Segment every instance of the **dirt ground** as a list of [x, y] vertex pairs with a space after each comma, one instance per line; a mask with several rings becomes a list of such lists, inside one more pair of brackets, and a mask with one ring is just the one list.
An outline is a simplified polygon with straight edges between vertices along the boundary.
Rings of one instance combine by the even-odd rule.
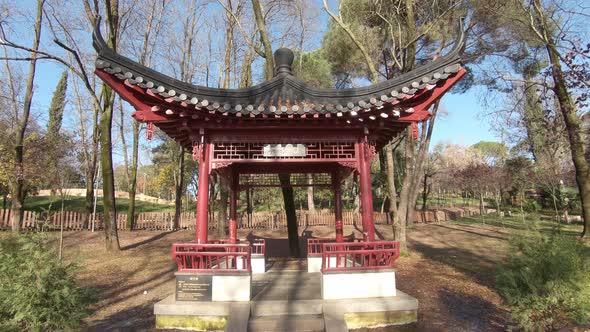
[[[401, 257], [397, 263], [397, 285], [399, 289], [419, 299], [419, 319], [417, 323], [401, 327], [375, 329], [362, 331], [504, 331], [507, 325], [506, 313], [499, 296], [492, 288], [497, 262], [503, 258], [508, 233], [503, 228], [487, 225], [444, 224], [417, 225], [408, 232], [409, 243], [412, 253]], [[78, 262], [80, 266], [79, 277], [82, 284], [95, 290], [97, 295], [94, 315], [85, 321], [87, 331], [152, 331], [154, 326], [153, 304], [174, 292], [174, 272], [176, 268], [170, 256], [170, 243], [190, 241], [195, 237], [193, 231], [163, 232], [137, 231], [132, 233], [120, 232], [121, 253], [109, 253], [104, 250], [103, 233], [71, 232], [65, 234], [65, 251], [66, 259]], [[239, 237], [254, 236], [268, 238], [267, 246], [271, 256], [279, 256], [288, 252], [287, 242], [277, 238], [286, 237], [286, 229], [252, 231], [239, 231]], [[326, 227], [314, 227], [301, 231], [304, 237], [332, 236], [334, 229]], [[375, 233], [382, 239], [392, 239], [391, 226], [378, 225]], [[359, 230], [348, 226], [344, 234], [356, 233], [359, 237]]]

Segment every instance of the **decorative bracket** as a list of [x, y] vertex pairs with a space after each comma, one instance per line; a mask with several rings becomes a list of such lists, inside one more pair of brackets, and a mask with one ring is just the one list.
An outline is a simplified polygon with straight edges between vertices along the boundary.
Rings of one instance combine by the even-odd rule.
[[416, 122], [412, 122], [411, 125], [411, 135], [412, 139], [417, 140], [419, 136], [419, 131], [418, 126]]
[[153, 138], [154, 128], [153, 122], [149, 122], [147, 123], [146, 132], [146, 137], [149, 141], [150, 140]]
[[347, 168], [356, 169], [357, 167], [357, 162], [355, 161], [339, 161], [338, 163], [339, 165]]
[[215, 161], [211, 163], [211, 168], [216, 170], [220, 170], [221, 169], [226, 168], [232, 165], [234, 163], [231, 161]]
[[192, 147], [192, 157], [194, 161], [199, 161], [203, 159], [202, 152], [203, 154], [203, 145], [198, 142], [193, 142]]

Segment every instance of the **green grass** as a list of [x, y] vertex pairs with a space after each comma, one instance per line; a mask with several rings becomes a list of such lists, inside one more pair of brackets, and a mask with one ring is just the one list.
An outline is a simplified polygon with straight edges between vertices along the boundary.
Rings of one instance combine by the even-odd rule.
[[[61, 200], [59, 196], [32, 196], [25, 199], [25, 210], [38, 212], [47, 211], [51, 205], [51, 210], [55, 211], [61, 208]], [[165, 205], [140, 201], [136, 201], [136, 213], [149, 212], [170, 212], [174, 211], [174, 206]], [[64, 202], [64, 209], [68, 211], [75, 211], [82, 212], [85, 208], [85, 197], [69, 197]], [[128, 208], [129, 200], [125, 198], [117, 198], [116, 203], [117, 211], [126, 211]], [[103, 210], [102, 197], [98, 197], [97, 202], [97, 211], [102, 212]]]
[[[483, 223], [507, 229], [511, 231], [511, 233], [525, 232], [531, 230], [537, 230], [545, 233], [549, 233], [555, 231], [559, 231], [565, 234], [573, 236], [578, 236], [582, 233], [583, 225], [580, 223], [567, 224], [545, 219], [541, 220], [537, 219], [530, 220], [527, 218], [523, 221], [522, 215], [514, 215], [510, 217], [505, 217], [501, 218], [493, 214], [484, 216]], [[475, 216], [471, 217], [463, 217], [450, 223], [463, 224], [482, 224], [482, 218], [479, 216]]]
[[[435, 194], [431, 194], [427, 199], [427, 205], [434, 204], [450, 204], [459, 205], [468, 204], [474, 206], [479, 206], [479, 199], [475, 198], [464, 198], [459, 196], [455, 197], [441, 196], [440, 198]], [[422, 204], [422, 198], [420, 195], [417, 199], [417, 204]], [[486, 199], [483, 200], [486, 202], [486, 206], [490, 204], [490, 200]]]

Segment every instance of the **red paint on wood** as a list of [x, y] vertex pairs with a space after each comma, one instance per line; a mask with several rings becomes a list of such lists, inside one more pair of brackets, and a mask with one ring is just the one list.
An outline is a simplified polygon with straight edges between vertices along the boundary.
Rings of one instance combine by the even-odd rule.
[[230, 243], [236, 243], [237, 235], [237, 195], [238, 191], [237, 184], [238, 177], [236, 174], [232, 174], [230, 181], [230, 210], [229, 233], [229, 237]]
[[100, 77], [103, 81], [113, 88], [120, 96], [123, 99], [130, 103], [137, 110], [148, 110], [149, 108], [141, 98], [131, 91], [126, 88], [125, 84], [113, 76], [103, 71], [99, 70], [95, 70], [95, 74]]
[[373, 213], [373, 202], [371, 184], [370, 165], [368, 141], [364, 140], [363, 142], [357, 143], [359, 160], [359, 178], [361, 202], [363, 231], [365, 238], [369, 241], [374, 241], [375, 233], [374, 234]]
[[334, 197], [334, 204], [335, 224], [336, 242], [343, 242], [343, 232], [342, 211], [341, 188], [341, 184], [340, 180], [336, 174], [337, 173], [333, 173], [332, 178], [333, 189]]
[[204, 145], [199, 162], [199, 176], [197, 196], [196, 227], [196, 242], [200, 244], [208, 243], [208, 211], [209, 177], [210, 155], [210, 143], [204, 143]]
[[[204, 272], [227, 273], [234, 273], [238, 272], [251, 273], [251, 253], [252, 249], [249, 245], [243, 244], [225, 244], [221, 243], [213, 244], [203, 244], [187, 243], [185, 244], [173, 244], [172, 249], [172, 258], [177, 264], [179, 272], [189, 272], [200, 273]], [[237, 264], [239, 260], [242, 264]]]
[[[394, 268], [394, 263], [399, 256], [400, 252], [399, 242], [395, 241], [373, 241], [369, 242], [355, 242], [333, 243], [326, 243], [322, 244], [322, 272], [338, 271], [343, 272], [371, 270], [385, 270]], [[335, 266], [332, 262], [338, 262]]]

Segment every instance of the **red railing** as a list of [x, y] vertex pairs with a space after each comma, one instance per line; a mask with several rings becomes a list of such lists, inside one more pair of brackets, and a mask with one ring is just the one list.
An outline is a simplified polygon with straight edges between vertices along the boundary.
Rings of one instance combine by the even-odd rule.
[[265, 255], [265, 239], [254, 239], [251, 244], [252, 251], [252, 255]]
[[199, 244], [190, 243], [186, 244], [173, 244], [172, 249], [172, 255], [173, 259], [177, 264], [179, 272], [215, 272], [219, 273], [236, 272], [251, 272], [251, 254], [252, 250], [250, 246], [246, 244]]
[[356, 242], [334, 243], [322, 243], [322, 272], [339, 271], [376, 270], [392, 269], [400, 253], [399, 242], [395, 241], [377, 241], [373, 242]]
[[[307, 241], [307, 256], [310, 257], [317, 256], [321, 256], [323, 251], [322, 246], [323, 244], [328, 243], [336, 243], [336, 240], [333, 238], [309, 238]], [[344, 242], [354, 242], [355, 240], [359, 240], [361, 239], [356, 239], [353, 237], [344, 237]]]
[[[251, 254], [254, 255], [265, 255], [265, 239], [255, 239], [251, 241], [250, 241], [246, 239], [238, 239], [237, 242], [239, 244], [250, 245], [251, 247]], [[211, 240], [210, 243], [213, 244], [229, 244], [229, 239], [218, 239], [214, 240]]]

